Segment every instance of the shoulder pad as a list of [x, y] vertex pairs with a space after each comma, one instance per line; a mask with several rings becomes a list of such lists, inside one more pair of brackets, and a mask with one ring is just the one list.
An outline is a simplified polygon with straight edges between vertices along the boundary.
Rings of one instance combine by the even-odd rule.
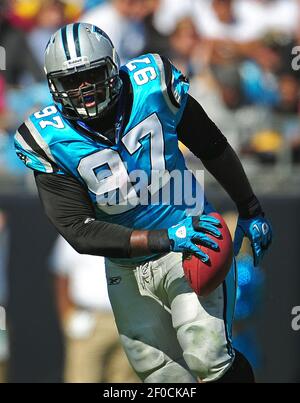
[[[15, 135], [15, 146], [17, 155], [25, 164], [25, 165], [34, 170], [50, 173], [59, 172], [59, 169], [51, 152], [49, 145], [37, 127], [34, 123], [35, 115], [36, 115], [42, 112], [37, 112], [29, 117], [18, 129]], [[56, 108], [53, 105], [52, 108]]]

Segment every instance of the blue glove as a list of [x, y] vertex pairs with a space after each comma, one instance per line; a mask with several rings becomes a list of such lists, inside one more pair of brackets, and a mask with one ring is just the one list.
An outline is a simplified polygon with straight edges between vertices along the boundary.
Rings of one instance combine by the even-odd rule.
[[217, 227], [220, 226], [220, 221], [211, 216], [201, 215], [203, 216], [191, 217], [187, 217], [178, 224], [168, 229], [168, 236], [171, 241], [171, 250], [175, 252], [190, 253], [195, 255], [205, 263], [209, 261], [209, 256], [202, 251], [195, 243], [200, 244], [211, 249], [218, 250], [218, 244], [205, 234], [213, 235], [217, 238], [221, 238], [221, 233]]
[[254, 266], [258, 266], [262, 259], [266, 251], [269, 247], [272, 241], [272, 228], [270, 223], [267, 219], [262, 216], [252, 218], [248, 219], [239, 218], [237, 223], [237, 227], [235, 232], [234, 243], [234, 253], [236, 257], [240, 250], [244, 236], [248, 237], [251, 243], [254, 261]]

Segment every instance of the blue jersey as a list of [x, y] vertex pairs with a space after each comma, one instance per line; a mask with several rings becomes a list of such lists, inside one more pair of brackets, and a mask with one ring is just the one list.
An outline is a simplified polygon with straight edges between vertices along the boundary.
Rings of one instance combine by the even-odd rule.
[[[38, 171], [60, 175], [72, 175], [86, 188], [95, 208], [97, 219], [137, 229], [161, 229], [170, 227], [183, 219], [192, 207], [194, 196], [197, 195], [196, 213], [201, 214], [203, 210], [203, 193], [194, 177], [188, 174], [183, 155], [178, 147], [177, 129], [187, 101], [189, 84], [180, 71], [171, 65], [171, 73], [170, 85], [166, 84], [165, 69], [160, 55], [148, 54], [131, 61], [121, 68], [122, 72], [128, 76], [133, 90], [133, 98], [130, 116], [126, 122], [126, 126], [117, 131], [115, 144], [108, 144], [99, 137], [91, 136], [86, 132], [79, 130], [60, 114], [55, 105], [50, 105], [42, 111], [32, 114], [15, 136], [15, 147], [19, 156], [29, 168]], [[126, 94], [122, 94], [120, 103], [126, 103]], [[177, 181], [172, 176], [174, 172], [182, 178]]]

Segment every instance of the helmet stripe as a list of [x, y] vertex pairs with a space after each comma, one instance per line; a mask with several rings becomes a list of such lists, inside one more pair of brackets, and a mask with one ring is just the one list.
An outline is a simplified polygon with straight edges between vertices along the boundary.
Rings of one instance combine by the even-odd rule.
[[73, 28], [74, 24], [69, 24], [67, 27], [66, 33], [68, 46], [69, 48], [69, 52], [72, 60], [76, 58], [76, 52], [74, 40]]
[[75, 23], [73, 26], [73, 35], [75, 44], [76, 52], [76, 56], [79, 57], [81, 56], [80, 44], [79, 37], [79, 29], [80, 25], [79, 23]]
[[62, 28], [61, 33], [62, 41], [64, 49], [67, 59], [68, 60], [70, 60], [71, 59], [69, 49], [67, 38], [67, 34], [66, 30], [67, 28], [66, 26]]

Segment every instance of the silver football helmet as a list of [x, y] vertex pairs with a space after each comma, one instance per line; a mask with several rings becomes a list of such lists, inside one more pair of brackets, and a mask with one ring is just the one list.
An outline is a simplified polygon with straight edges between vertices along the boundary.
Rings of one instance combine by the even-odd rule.
[[69, 119], [78, 119], [82, 120], [93, 119], [104, 115], [118, 100], [122, 86], [122, 82], [119, 76], [120, 61], [117, 53], [110, 39], [104, 31], [97, 27], [86, 23], [74, 23], [63, 27], [51, 36], [45, 51], [45, 71], [51, 93], [55, 102], [64, 116]]

